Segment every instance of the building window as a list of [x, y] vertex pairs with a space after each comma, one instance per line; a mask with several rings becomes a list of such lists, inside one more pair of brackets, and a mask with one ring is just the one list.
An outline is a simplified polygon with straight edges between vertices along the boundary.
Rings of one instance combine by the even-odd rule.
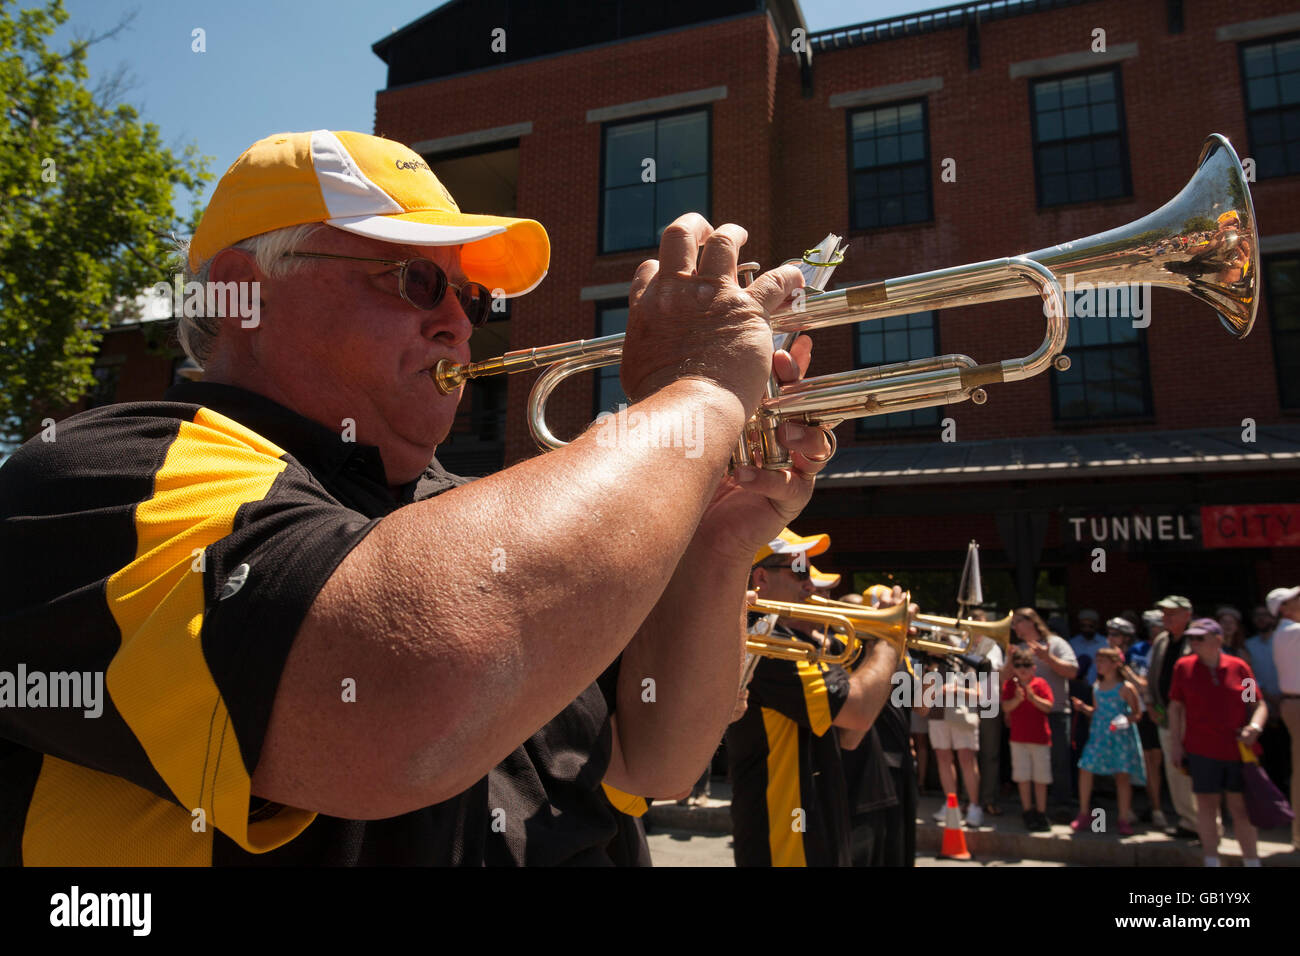
[[1131, 191], [1120, 82], [1118, 69], [1103, 72], [1032, 82], [1030, 90], [1039, 206], [1083, 202], [1129, 195]]
[[601, 233], [600, 252], [608, 253], [656, 246], [664, 228], [685, 212], [697, 212], [710, 219], [710, 114], [707, 109], [603, 126]]
[[1291, 254], [1286, 256], [1271, 258], [1265, 261], [1265, 276], [1270, 322], [1272, 329], [1278, 376], [1280, 403], [1284, 408], [1300, 408], [1300, 254]]
[[[621, 386], [619, 375], [621, 365], [611, 365], [596, 370], [597, 380], [595, 395], [595, 415], [605, 412], [617, 412], [619, 404], [627, 404], [627, 398]], [[613, 300], [597, 304], [597, 337], [621, 333], [626, 331], [628, 315], [628, 306], [626, 300]]]
[[[1093, 292], [1075, 292], [1065, 352], [1071, 360], [1070, 369], [1052, 374], [1054, 417], [1060, 422], [1147, 416], [1152, 412], [1144, 331], [1134, 327], [1130, 309], [1115, 296], [1111, 303], [1107, 295], [1111, 290], [1098, 290]], [[1085, 311], [1083, 296], [1093, 298], [1097, 302]]]
[[[896, 316], [858, 324], [855, 345], [857, 367], [872, 367], [938, 355], [938, 333], [935, 312], [927, 312]], [[917, 428], [937, 425], [940, 418], [939, 406], [871, 416], [856, 419], [858, 437], [873, 437], [885, 430]]]
[[930, 169], [925, 101], [857, 111], [849, 114], [849, 145], [851, 228], [866, 229], [931, 220]]
[[1241, 47], [1241, 59], [1251, 154], [1256, 162], [1256, 178], [1277, 177], [1300, 172], [1300, 37]]

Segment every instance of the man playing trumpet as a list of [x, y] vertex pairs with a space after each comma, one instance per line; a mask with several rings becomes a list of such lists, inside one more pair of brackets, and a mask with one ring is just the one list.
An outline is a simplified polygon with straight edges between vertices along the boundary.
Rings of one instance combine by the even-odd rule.
[[726, 470], [729, 455], [772, 374], [792, 382], [808, 367], [808, 339], [774, 356], [767, 319], [803, 282], [797, 267], [778, 267], [741, 290], [736, 267], [746, 230], [685, 214], [665, 229], [657, 258], [643, 262], [633, 278], [621, 384], [642, 414], [702, 423], [693, 454], [653, 440], [602, 444], [590, 436], [470, 484], [444, 473], [433, 456], [452, 424], [461, 390], [443, 395], [429, 374], [439, 360], [466, 361], [471, 328], [486, 317], [491, 293], [522, 296], [546, 276], [550, 243], [538, 222], [463, 214], [421, 158], [401, 144], [361, 133], [276, 134], [251, 146], [222, 177], [187, 252], [190, 279], [253, 288], [259, 315], [182, 315], [179, 336], [205, 380], [176, 386], [163, 401], [106, 406], [59, 423], [56, 442], [29, 441], [0, 470], [0, 668], [102, 671], [107, 699], [98, 721], [54, 709], [0, 709], [0, 772], [10, 798], [0, 803], [0, 863], [73, 865], [601, 863], [617, 825], [601, 782], [632, 796], [667, 797], [691, 785], [732, 715], [742, 662], [742, 596], [752, 554], [803, 508], [829, 444], [818, 430], [781, 428], [793, 468]]
[[[842, 666], [762, 657], [754, 670], [746, 713], [727, 730], [727, 753], [733, 786], [732, 815], [736, 866], [851, 866], [850, 819], [847, 788], [835, 726], [849, 732], [843, 745], [851, 749], [861, 741], [889, 696], [891, 675], [898, 660], [898, 648], [886, 641], [874, 642], [851, 677]], [[831, 542], [826, 534], [802, 537], [786, 530], [754, 554], [750, 583], [762, 600], [801, 604], [814, 590], [808, 558], [823, 553]], [[835, 639], [822, 635], [800, 633], [783, 617], [772, 630], [776, 636], [801, 639], [817, 647]]]

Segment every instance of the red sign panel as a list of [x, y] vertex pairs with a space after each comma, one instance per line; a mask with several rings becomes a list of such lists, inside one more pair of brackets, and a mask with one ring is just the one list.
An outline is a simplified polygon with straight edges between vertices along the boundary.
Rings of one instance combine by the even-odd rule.
[[1261, 504], [1257, 505], [1208, 506], [1201, 508], [1201, 523], [1204, 546], [1210, 548], [1252, 547], [1300, 547], [1300, 504]]

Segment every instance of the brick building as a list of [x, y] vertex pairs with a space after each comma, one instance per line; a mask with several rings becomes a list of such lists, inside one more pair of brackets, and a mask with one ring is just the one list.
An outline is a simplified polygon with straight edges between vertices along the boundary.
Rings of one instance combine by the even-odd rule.
[[[1075, 319], [1068, 344], [1073, 368], [989, 389], [989, 401], [845, 422], [837, 431], [840, 449], [797, 529], [831, 531], [835, 547], [826, 564], [863, 584], [888, 578], [912, 587], [928, 610], [949, 611], [968, 539], [981, 542], [986, 596], [1005, 608], [1015, 601], [1117, 612], [1177, 590], [1202, 603], [1255, 604], [1268, 589], [1300, 578], [1300, 148], [1300, 16], [1281, 0], [1131, 2], [1102, 0], [973, 3], [810, 35], [795, 0], [567, 3], [514, 0], [453, 0], [374, 45], [390, 74], [376, 101], [375, 132], [407, 143], [425, 156], [465, 210], [536, 217], [550, 232], [554, 254], [548, 279], [475, 339], [475, 357], [622, 330], [630, 274], [657, 246], [656, 231], [686, 208], [748, 228], [747, 257], [772, 266], [836, 231], [851, 240], [836, 286], [898, 276], [1038, 249], [1128, 223], [1164, 204], [1191, 177], [1204, 136], [1221, 132], [1252, 162], [1264, 292], [1254, 333], [1239, 343], [1225, 334], [1210, 307], [1173, 290], [1152, 292], [1150, 328], [1137, 330], [1129, 320]], [[1030, 353], [1044, 333], [1037, 299], [912, 315], [815, 333], [814, 373], [955, 351], [986, 362]], [[530, 376], [472, 385], [452, 438], [438, 453], [450, 469], [481, 474], [535, 453], [524, 422]], [[613, 370], [567, 383], [550, 402], [556, 432], [567, 438], [620, 398]], [[643, 183], [644, 159], [655, 160], [656, 182]]]

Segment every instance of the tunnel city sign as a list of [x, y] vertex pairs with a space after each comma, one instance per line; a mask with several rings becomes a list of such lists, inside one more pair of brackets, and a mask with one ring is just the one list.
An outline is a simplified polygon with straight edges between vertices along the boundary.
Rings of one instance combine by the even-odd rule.
[[1152, 509], [1063, 509], [1062, 543], [1068, 551], [1086, 551], [1098, 546], [1128, 551], [1195, 550], [1206, 548], [1276, 547], [1300, 547], [1300, 504], [1259, 504], [1255, 505], [1219, 505], [1199, 507]]

